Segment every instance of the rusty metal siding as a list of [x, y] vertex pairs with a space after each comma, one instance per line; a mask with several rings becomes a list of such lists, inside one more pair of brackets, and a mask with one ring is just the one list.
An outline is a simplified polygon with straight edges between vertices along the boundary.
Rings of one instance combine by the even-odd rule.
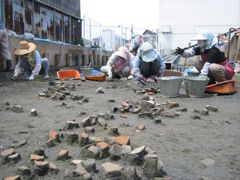
[[75, 42], [73, 41], [78, 41], [82, 38], [81, 37], [82, 32], [81, 31], [82, 27], [81, 29], [81, 24], [78, 20], [72, 19], [72, 41]]
[[37, 37], [41, 37], [41, 17], [40, 12], [41, 6], [37, 4], [35, 4], [34, 7], [34, 22], [35, 24], [34, 23], [35, 30], [35, 34], [33, 34]]
[[56, 37], [56, 41], [63, 41], [64, 35], [64, 15], [57, 12], [55, 14], [55, 19], [56, 33], [55, 31]]
[[5, 17], [5, 24], [7, 29], [15, 31], [18, 34], [24, 34], [24, 32], [28, 32], [33, 33], [35, 37], [37, 37], [45, 39], [49, 39], [53, 41], [59, 41], [68, 43], [72, 43], [74, 40], [72, 39], [81, 39], [81, 23], [77, 23], [77, 20], [68, 15], [56, 10], [52, 6], [48, 6], [40, 4], [35, 1], [29, 0], [2, 0], [4, 7], [2, 7], [2, 11], [5, 6], [4, 13]]
[[80, 6], [80, 0], [39, 0], [43, 2], [44, 2], [61, 10], [75, 16], [80, 18], [80, 10], [79, 12]]

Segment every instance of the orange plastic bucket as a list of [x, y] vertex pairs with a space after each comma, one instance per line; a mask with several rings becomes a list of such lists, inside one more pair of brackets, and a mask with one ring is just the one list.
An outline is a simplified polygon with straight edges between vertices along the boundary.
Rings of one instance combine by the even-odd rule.
[[206, 86], [206, 88], [205, 92], [210, 93], [226, 94], [232, 94], [236, 92], [236, 84], [235, 80], [227, 80], [229, 81], [224, 81], [217, 84], [213, 84], [213, 85]]
[[67, 79], [74, 78], [75, 79], [79, 79], [80, 77], [80, 75], [78, 71], [76, 70], [60, 70], [62, 71], [57, 71], [57, 74], [58, 78], [62, 80]]

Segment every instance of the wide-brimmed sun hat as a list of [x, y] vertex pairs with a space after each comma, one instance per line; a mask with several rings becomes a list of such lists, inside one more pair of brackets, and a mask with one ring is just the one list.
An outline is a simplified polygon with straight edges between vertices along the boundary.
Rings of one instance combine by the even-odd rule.
[[34, 43], [30, 43], [26, 41], [20, 41], [18, 47], [14, 52], [15, 55], [22, 55], [27, 54], [35, 50], [36, 49], [36, 45]]
[[151, 62], [155, 60], [156, 58], [157, 60], [157, 54], [154, 50], [154, 47], [148, 42], [144, 42], [146, 43], [142, 43], [139, 49], [138, 54], [142, 59], [145, 62]]
[[196, 35], [193, 39], [190, 40], [192, 41], [203, 40], [207, 40], [207, 39], [204, 35], [200, 34]]
[[115, 55], [119, 56], [125, 59], [126, 60], [128, 60], [128, 54], [126, 54], [130, 52], [128, 50], [125, 46], [121, 46], [118, 50], [118, 51], [115, 52]]

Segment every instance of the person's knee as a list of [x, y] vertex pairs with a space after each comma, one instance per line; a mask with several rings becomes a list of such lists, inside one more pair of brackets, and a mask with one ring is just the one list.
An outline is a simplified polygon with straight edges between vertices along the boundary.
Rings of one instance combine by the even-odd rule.
[[220, 65], [213, 63], [214, 64], [210, 64], [209, 67], [209, 71], [214, 74], [215, 73], [223, 73], [224, 72], [224, 68]]
[[101, 72], [106, 74], [107, 72], [107, 67], [106, 66], [102, 66], [100, 69], [100, 73]]
[[129, 66], [125, 66], [127, 67], [124, 67], [122, 71], [123, 75], [124, 76], [128, 76], [130, 74], [130, 70], [131, 70]]

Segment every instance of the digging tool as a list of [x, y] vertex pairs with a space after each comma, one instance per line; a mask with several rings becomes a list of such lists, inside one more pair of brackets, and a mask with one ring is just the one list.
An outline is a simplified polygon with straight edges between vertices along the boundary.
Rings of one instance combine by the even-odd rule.
[[[185, 69], [187, 58], [186, 56], [183, 68], [183, 72]], [[191, 44], [191, 42], [189, 42], [189, 46], [188, 50], [190, 48]]]

